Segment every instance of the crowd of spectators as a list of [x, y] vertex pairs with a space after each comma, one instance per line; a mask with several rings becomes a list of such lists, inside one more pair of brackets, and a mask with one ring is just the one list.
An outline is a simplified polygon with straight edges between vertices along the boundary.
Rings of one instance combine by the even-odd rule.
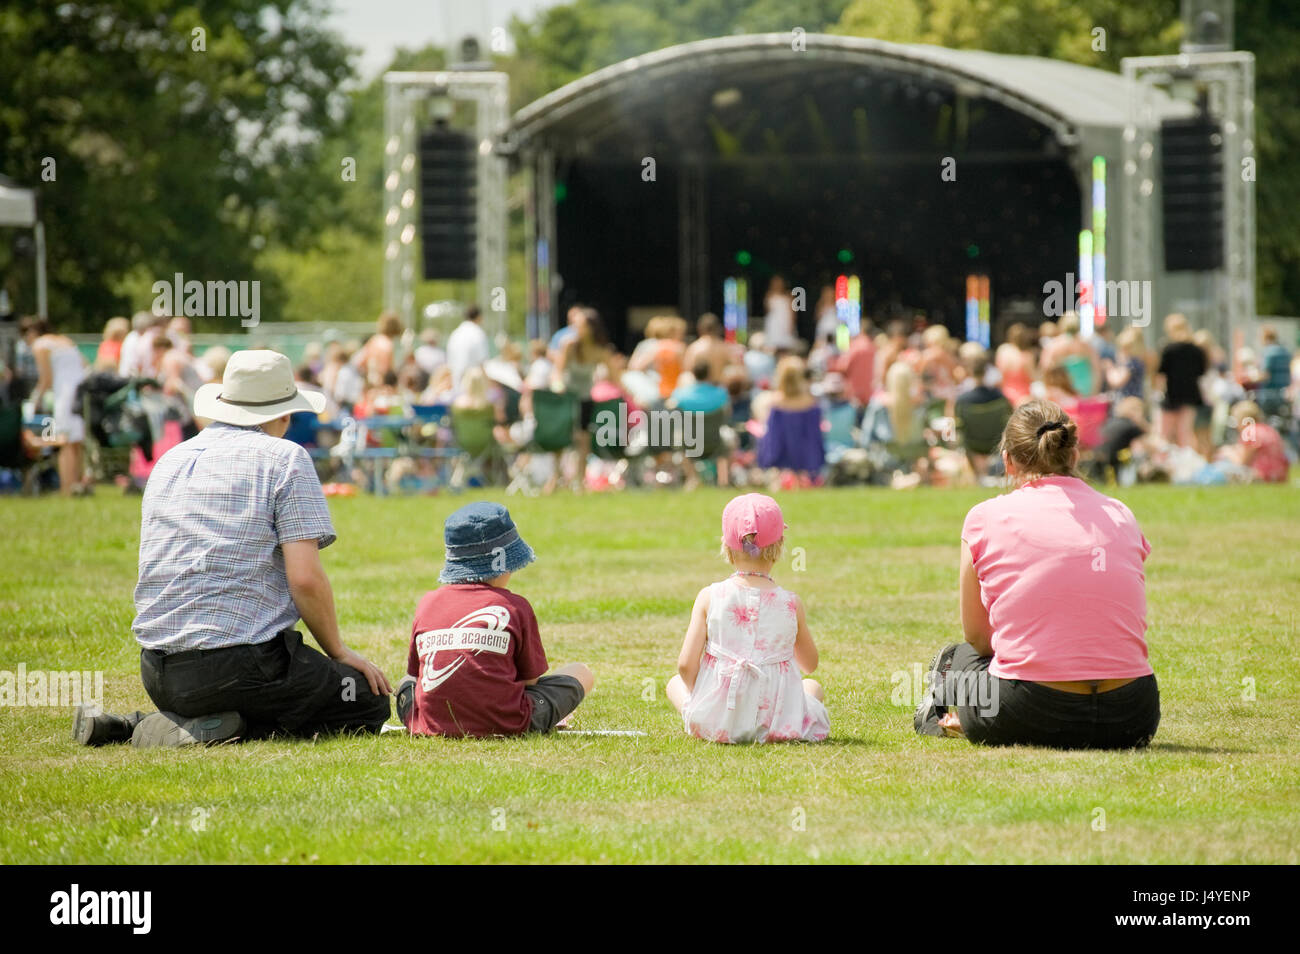
[[[1229, 351], [1177, 314], [1166, 317], [1159, 347], [1151, 348], [1141, 329], [1101, 327], [1085, 338], [1073, 313], [1038, 325], [1012, 324], [992, 353], [920, 318], [865, 322], [844, 348], [832, 300], [817, 303], [816, 342], [797, 338], [789, 292], [774, 280], [761, 328], [739, 342], [712, 313], [693, 322], [669, 314], [650, 319], [627, 355], [613, 345], [596, 310], [575, 305], [550, 340], [492, 342], [473, 307], [443, 341], [434, 330], [413, 334], [393, 313], [382, 314], [368, 340], [313, 342], [304, 349], [297, 371], [301, 385], [323, 391], [328, 405], [319, 419], [297, 421], [288, 436], [312, 448], [326, 484], [431, 490], [446, 482], [447, 462], [469, 456], [477, 466], [469, 478], [540, 491], [696, 484], [701, 481], [774, 488], [855, 482], [903, 487], [998, 482], [1003, 474], [998, 442], [1011, 411], [1032, 397], [1051, 399], [1078, 423], [1086, 475], [1101, 481], [1201, 483], [1284, 481], [1295, 452], [1299, 366], [1272, 326], [1262, 328], [1260, 353], [1236, 340]], [[138, 381], [150, 422], [150, 447], [135, 447], [121, 484], [139, 486], [160, 454], [202, 426], [192, 415], [192, 395], [202, 383], [219, 379], [230, 351], [214, 346], [195, 356], [188, 319], [143, 313], [107, 322], [94, 364], [86, 367], [71, 342], [37, 319], [24, 320], [18, 356], [2, 376], [6, 390], [36, 399], [35, 413], [53, 412], [55, 435], [43, 435], [59, 456], [63, 492], [88, 492], [77, 397]], [[602, 431], [601, 411], [622, 405], [624, 415], [678, 414], [671, 437]], [[357, 460], [369, 457], [381, 461], [369, 474]], [[695, 443], [683, 416], [696, 418]]]

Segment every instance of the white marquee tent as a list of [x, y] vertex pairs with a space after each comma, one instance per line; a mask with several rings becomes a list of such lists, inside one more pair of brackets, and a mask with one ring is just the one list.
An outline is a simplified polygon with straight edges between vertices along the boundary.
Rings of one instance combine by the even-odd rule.
[[36, 250], [37, 313], [43, 317], [48, 315], [46, 279], [44, 230], [43, 223], [38, 219], [35, 191], [28, 189], [19, 188], [6, 178], [0, 176], [0, 227], [33, 228]]

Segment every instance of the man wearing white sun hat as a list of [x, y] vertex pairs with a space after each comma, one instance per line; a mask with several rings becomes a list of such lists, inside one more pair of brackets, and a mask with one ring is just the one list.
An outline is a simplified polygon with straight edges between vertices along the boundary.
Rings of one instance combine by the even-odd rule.
[[[152, 471], [143, 499], [134, 633], [141, 646], [141, 675], [146, 690], [161, 712], [118, 717], [87, 705], [77, 711], [73, 737], [86, 744], [131, 740], [138, 747], [214, 742], [278, 732], [298, 736], [348, 730], [378, 731], [390, 714], [390, 686], [381, 669], [345, 645], [339, 634], [331, 588], [317, 552], [336, 539], [322, 490], [307, 452], [284, 438], [292, 413], [323, 410], [324, 395], [297, 389], [288, 357], [273, 351], [249, 350], [232, 354], [221, 382], [201, 386], [194, 397], [194, 416], [212, 421], [201, 433], [166, 452]], [[294, 628], [300, 617], [327, 655], [308, 647]]]

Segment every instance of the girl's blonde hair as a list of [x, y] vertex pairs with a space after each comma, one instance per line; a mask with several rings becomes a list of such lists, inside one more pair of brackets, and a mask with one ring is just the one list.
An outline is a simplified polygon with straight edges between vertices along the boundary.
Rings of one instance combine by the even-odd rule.
[[887, 391], [892, 398], [888, 411], [894, 439], [898, 444], [905, 444], [913, 439], [915, 428], [915, 411], [912, 393], [916, 377], [906, 361], [896, 360], [887, 370], [885, 378]]
[[929, 327], [923, 332], [922, 337], [923, 344], [928, 347], [942, 347], [946, 345], [950, 337], [948, 330], [944, 325], [934, 325]]
[[1187, 318], [1182, 313], [1174, 313], [1166, 316], [1164, 323], [1164, 329], [1167, 337], [1172, 341], [1187, 341], [1191, 336], [1190, 326]]
[[1140, 329], [1131, 326], [1124, 329], [1116, 338], [1116, 344], [1124, 352], [1132, 356], [1139, 356], [1145, 345], [1143, 335]]
[[[784, 538], [760, 549], [753, 557], [762, 561], [774, 564], [780, 559], [783, 550]], [[722, 557], [734, 566], [738, 551], [733, 550], [723, 543], [720, 552]], [[743, 539], [752, 543], [754, 534], [749, 534]]]
[[786, 398], [794, 398], [803, 395], [807, 389], [804, 361], [800, 358], [792, 355], [784, 357], [780, 360], [775, 370], [774, 376], [776, 387]]
[[478, 367], [467, 369], [462, 379], [462, 392], [453, 403], [459, 408], [478, 410], [486, 409], [492, 405], [489, 394], [489, 380], [483, 370]]
[[130, 322], [124, 317], [111, 317], [106, 323], [102, 333], [102, 340], [107, 341], [122, 341], [130, 331]]

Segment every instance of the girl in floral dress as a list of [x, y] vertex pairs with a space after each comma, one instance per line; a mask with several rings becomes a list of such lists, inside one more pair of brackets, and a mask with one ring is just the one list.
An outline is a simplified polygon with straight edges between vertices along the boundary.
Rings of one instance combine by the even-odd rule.
[[785, 526], [778, 504], [763, 494], [747, 494], [731, 500], [723, 513], [723, 554], [736, 570], [729, 578], [705, 587], [697, 597], [678, 662], [678, 674], [667, 683], [667, 695], [682, 715], [687, 734], [722, 743], [825, 740], [829, 734], [829, 721], [820, 684], [800, 676], [815, 671], [819, 658], [798, 596], [774, 583], [769, 572], [781, 553]]

